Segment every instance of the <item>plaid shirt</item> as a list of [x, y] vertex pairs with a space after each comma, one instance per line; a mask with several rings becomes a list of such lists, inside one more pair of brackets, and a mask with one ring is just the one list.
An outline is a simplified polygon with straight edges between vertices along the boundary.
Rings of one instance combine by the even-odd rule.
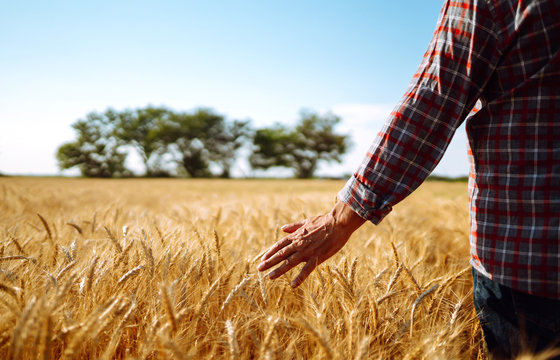
[[[391, 211], [392, 207], [418, 187], [438, 163], [458, 126], [466, 119], [471, 169], [469, 178], [471, 263], [478, 271], [501, 284], [520, 291], [546, 297], [560, 298], [560, 0], [464, 0], [446, 2], [441, 12], [436, 31], [420, 66], [405, 94], [376, 138], [361, 165], [339, 194], [339, 198], [360, 215], [376, 224]], [[479, 99], [481, 107], [474, 115], [471, 111]]]

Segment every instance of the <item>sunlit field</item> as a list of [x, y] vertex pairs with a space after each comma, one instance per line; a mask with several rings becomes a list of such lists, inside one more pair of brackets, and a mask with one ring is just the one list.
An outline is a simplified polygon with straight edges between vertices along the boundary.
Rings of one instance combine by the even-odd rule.
[[329, 210], [343, 181], [247, 180], [115, 180], [0, 178], [0, 357], [18, 359], [115, 359], [225, 359], [485, 359], [484, 346], [472, 302], [472, 280], [468, 259], [468, 215], [466, 183], [428, 182], [401, 204], [378, 227], [368, 223], [355, 233], [343, 250], [318, 268], [300, 288], [294, 290], [288, 285], [295, 272], [272, 282], [256, 271], [260, 253], [282, 236], [280, 225]]

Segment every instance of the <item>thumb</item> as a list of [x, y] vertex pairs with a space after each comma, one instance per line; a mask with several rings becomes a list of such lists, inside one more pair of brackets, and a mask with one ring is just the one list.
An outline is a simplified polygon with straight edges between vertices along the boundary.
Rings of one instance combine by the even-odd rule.
[[282, 225], [281, 230], [287, 233], [292, 233], [298, 229], [305, 224], [305, 220], [304, 220], [289, 224]]

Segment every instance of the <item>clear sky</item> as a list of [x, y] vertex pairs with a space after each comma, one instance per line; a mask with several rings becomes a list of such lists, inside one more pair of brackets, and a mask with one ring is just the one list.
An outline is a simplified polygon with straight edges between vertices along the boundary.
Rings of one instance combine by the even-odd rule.
[[[75, 139], [70, 124], [92, 111], [102, 111], [111, 106], [118, 110], [162, 104], [176, 110], [191, 110], [199, 106], [210, 107], [232, 119], [251, 119], [255, 127], [281, 122], [293, 125], [302, 107], [321, 112], [331, 111], [344, 119], [338, 131], [352, 135], [354, 146], [341, 165], [321, 167], [319, 174], [349, 173], [354, 171], [385, 118], [404, 92], [432, 36], [443, 0], [355, 1], [330, 0], [238, 1], [234, 0], [160, 1], [59, 1], [3, 1], [0, 15], [0, 172], [8, 174], [62, 174], [56, 166], [55, 151], [61, 143]], [[460, 128], [436, 173], [449, 176], [465, 175], [468, 171], [465, 130]], [[235, 174], [251, 174], [241, 163]]]

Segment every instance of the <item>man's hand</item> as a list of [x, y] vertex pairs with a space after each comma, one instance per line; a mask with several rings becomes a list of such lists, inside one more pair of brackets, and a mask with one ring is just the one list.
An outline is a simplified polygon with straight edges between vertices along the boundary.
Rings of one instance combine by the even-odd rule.
[[329, 213], [283, 226], [282, 230], [290, 234], [276, 242], [266, 253], [258, 266], [258, 271], [264, 271], [271, 268], [284, 261], [281, 265], [269, 273], [269, 279], [276, 279], [294, 267], [303, 262], [305, 264], [296, 278], [292, 281], [291, 286], [295, 288], [301, 284], [317, 266], [339, 251], [347, 242], [351, 234], [366, 221], [344, 203], [339, 201]]

